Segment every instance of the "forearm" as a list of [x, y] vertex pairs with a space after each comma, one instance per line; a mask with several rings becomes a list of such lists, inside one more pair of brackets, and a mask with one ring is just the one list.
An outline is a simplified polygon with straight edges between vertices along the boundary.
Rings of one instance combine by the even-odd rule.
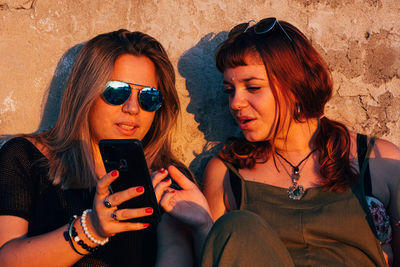
[[158, 246], [156, 263], [155, 266], [157, 267], [168, 266], [183, 267], [187, 267], [194, 266], [194, 262], [193, 253], [190, 243], [180, 240], [172, 239], [175, 241], [165, 244], [159, 244]]
[[4, 244], [0, 249], [0, 266], [48, 266], [56, 264], [59, 266], [70, 266], [80, 259], [82, 256], [76, 253], [71, 247], [68, 241], [65, 240], [62, 233], [67, 230], [67, 225], [66, 225], [56, 230], [39, 236], [24, 238], [13, 239]]
[[158, 226], [157, 231], [157, 257], [155, 266], [159, 267], [164, 266], [187, 267], [194, 266], [194, 262], [192, 242], [190, 231], [187, 226], [183, 224], [177, 220], [171, 217], [167, 214], [164, 214], [161, 222]]
[[210, 217], [209, 223], [203, 226], [202, 228], [196, 229], [193, 232], [193, 237], [195, 260], [198, 265], [199, 266], [201, 260], [203, 247], [205, 243], [207, 237], [213, 225], [213, 222]]
[[71, 223], [51, 232], [37, 236], [26, 238], [28, 237], [15, 238], [8, 240], [0, 249], [0, 266], [52, 266], [56, 264], [58, 266], [70, 266], [77, 262], [79, 259], [93, 251], [91, 248], [95, 248], [98, 244], [92, 242], [84, 232], [82, 225], [79, 221], [79, 217], [76, 217]]

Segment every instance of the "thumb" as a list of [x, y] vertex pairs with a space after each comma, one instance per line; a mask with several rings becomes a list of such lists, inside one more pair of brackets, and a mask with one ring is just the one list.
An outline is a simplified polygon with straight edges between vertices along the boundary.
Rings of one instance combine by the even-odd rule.
[[173, 165], [170, 165], [168, 168], [169, 175], [173, 178], [176, 183], [183, 189], [191, 189], [197, 186]]

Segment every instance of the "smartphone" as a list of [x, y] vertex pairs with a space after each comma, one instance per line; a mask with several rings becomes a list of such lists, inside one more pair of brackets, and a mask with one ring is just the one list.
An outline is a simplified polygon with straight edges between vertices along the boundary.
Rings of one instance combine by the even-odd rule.
[[130, 209], [148, 207], [152, 207], [154, 211], [152, 215], [131, 219], [125, 221], [134, 222], [157, 223], [161, 220], [160, 209], [155, 194], [143, 149], [140, 141], [136, 139], [104, 139], [99, 142], [99, 147], [105, 168], [107, 172], [114, 170], [119, 170], [119, 177], [111, 184], [110, 189], [111, 193], [118, 192], [136, 186], [143, 186], [145, 190], [143, 194], [120, 204], [117, 209]]

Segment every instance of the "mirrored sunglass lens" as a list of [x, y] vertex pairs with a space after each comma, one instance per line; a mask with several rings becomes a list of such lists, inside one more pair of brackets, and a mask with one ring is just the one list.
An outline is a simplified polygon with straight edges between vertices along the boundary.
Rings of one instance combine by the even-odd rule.
[[105, 99], [109, 104], [116, 105], [121, 105], [126, 102], [129, 98], [131, 93], [131, 89], [129, 85], [128, 84], [116, 81], [112, 81], [107, 83], [106, 88], [103, 94]]
[[267, 18], [258, 22], [254, 27], [254, 32], [260, 34], [265, 33], [269, 31], [273, 28], [277, 21], [276, 18]]
[[162, 101], [162, 95], [160, 91], [154, 88], [146, 87], [148, 88], [143, 88], [140, 93], [139, 99], [141, 107], [145, 110], [148, 111], [155, 111], [161, 107]]

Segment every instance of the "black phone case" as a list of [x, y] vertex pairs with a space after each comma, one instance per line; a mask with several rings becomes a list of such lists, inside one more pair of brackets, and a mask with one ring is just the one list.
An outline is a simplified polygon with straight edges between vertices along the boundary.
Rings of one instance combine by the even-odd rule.
[[143, 186], [145, 190], [143, 194], [127, 201], [119, 205], [117, 209], [152, 207], [153, 209], [153, 214], [148, 216], [126, 220], [130, 222], [158, 223], [161, 220], [160, 211], [155, 194], [142, 146], [140, 141], [136, 139], [104, 139], [99, 142], [99, 146], [103, 161], [107, 172], [114, 170], [119, 170], [119, 177], [111, 184], [111, 188], [112, 193], [118, 192], [135, 186]]

